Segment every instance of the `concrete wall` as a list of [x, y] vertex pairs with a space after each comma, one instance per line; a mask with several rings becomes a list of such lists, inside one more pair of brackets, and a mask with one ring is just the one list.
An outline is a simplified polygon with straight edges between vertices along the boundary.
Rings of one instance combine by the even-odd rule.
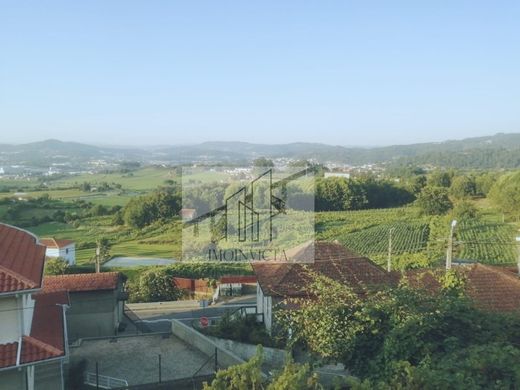
[[23, 311], [17, 309], [22, 308], [18, 306], [22, 302], [13, 296], [6, 297], [0, 298], [0, 310], [1, 314], [0, 321], [0, 344], [15, 342], [18, 342], [21, 335], [22, 326], [21, 325]]
[[267, 331], [271, 332], [273, 320], [272, 317], [272, 310], [273, 306], [272, 297], [264, 295], [262, 290], [259, 284], [257, 284], [257, 313], [263, 313], [264, 324]]
[[[219, 346], [232, 352], [244, 360], [248, 360], [256, 354], [257, 346], [252, 344], [248, 344], [232, 340], [208, 336], [209, 339]], [[279, 368], [285, 365], [287, 351], [268, 347], [263, 346], [263, 360], [265, 365]]]
[[35, 385], [35, 390], [58, 390], [62, 389], [62, 381], [61, 360], [59, 360], [46, 363], [42, 363], [35, 365], [34, 381]]
[[26, 388], [25, 374], [25, 370], [18, 370], [17, 368], [13, 368], [5, 371], [0, 371], [0, 388], [3, 390], [18, 390]]
[[119, 322], [120, 305], [117, 299], [116, 290], [109, 290], [105, 291], [83, 292], [70, 292], [70, 309], [66, 311], [69, 341], [73, 341], [79, 338], [90, 337], [111, 336], [116, 334], [117, 329]]
[[246, 361], [227, 349], [223, 348], [207, 337], [198, 332], [194, 329], [184, 324], [177, 320], [172, 320], [172, 333], [179, 338], [205, 354], [209, 357], [215, 353], [215, 348], [217, 351], [218, 365], [222, 368], [243, 363]]

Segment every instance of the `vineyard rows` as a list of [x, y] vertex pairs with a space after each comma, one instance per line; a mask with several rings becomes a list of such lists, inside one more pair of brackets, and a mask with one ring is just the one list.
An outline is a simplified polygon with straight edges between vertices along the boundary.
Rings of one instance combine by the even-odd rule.
[[[317, 238], [325, 240], [337, 240], [361, 255], [381, 259], [388, 251], [390, 230], [392, 230], [392, 254], [423, 253], [432, 258], [442, 259], [445, 255], [446, 245], [449, 229], [449, 220], [441, 217], [427, 217], [419, 216], [413, 208], [395, 208], [382, 210], [368, 210], [341, 212], [318, 213], [316, 218]], [[515, 263], [517, 258], [517, 248], [514, 240], [515, 230], [511, 225], [482, 219], [478, 219], [474, 221], [459, 223], [455, 239], [454, 257], [486, 263]]]

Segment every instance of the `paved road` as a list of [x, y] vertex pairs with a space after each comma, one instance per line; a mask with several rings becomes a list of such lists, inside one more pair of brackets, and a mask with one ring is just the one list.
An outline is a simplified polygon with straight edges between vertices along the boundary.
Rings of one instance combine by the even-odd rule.
[[171, 330], [171, 319], [176, 319], [190, 325], [193, 320], [197, 320], [204, 316], [210, 319], [217, 319], [228, 312], [230, 313], [241, 307], [255, 305], [256, 301], [256, 296], [246, 296], [231, 300], [230, 302], [213, 305], [201, 309], [197, 301], [181, 301], [177, 304], [172, 304], [168, 305], [164, 304], [146, 304], [141, 306], [133, 305], [129, 305], [134, 314], [152, 331], [157, 332], [163, 332]]

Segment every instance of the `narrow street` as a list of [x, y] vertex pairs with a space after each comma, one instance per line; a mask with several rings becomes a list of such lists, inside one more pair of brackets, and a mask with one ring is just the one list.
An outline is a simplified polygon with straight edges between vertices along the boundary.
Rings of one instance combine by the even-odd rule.
[[125, 305], [134, 315], [138, 317], [138, 321], [142, 321], [151, 332], [166, 332], [170, 330], [172, 319], [176, 319], [181, 321], [190, 326], [193, 320], [198, 320], [202, 317], [206, 317], [211, 320], [220, 318], [227, 313], [231, 313], [242, 307], [256, 305], [256, 295], [246, 295], [241, 297], [235, 297], [226, 301], [219, 302], [204, 308], [200, 307], [199, 301], [192, 300], [186, 301], [163, 302], [149, 303], [138, 303]]

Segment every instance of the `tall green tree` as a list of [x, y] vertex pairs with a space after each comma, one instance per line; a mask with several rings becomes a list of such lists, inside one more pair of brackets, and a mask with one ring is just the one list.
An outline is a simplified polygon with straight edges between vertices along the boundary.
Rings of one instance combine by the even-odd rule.
[[454, 177], [451, 183], [450, 192], [453, 197], [457, 199], [464, 199], [472, 197], [476, 195], [476, 185], [474, 177], [466, 175], [462, 175]]
[[429, 186], [438, 187], [446, 187], [446, 188], [450, 187], [452, 178], [453, 175], [451, 173], [444, 171], [437, 170], [432, 173], [428, 178], [428, 184]]
[[418, 206], [423, 214], [430, 215], [441, 215], [446, 213], [454, 206], [448, 196], [448, 189], [441, 187], [436, 187], [426, 186], [421, 192], [418, 197], [416, 201], [417, 206]]
[[507, 213], [516, 218], [520, 218], [520, 171], [501, 176], [499, 180], [495, 183], [490, 192], [489, 196], [493, 202], [502, 212]]

